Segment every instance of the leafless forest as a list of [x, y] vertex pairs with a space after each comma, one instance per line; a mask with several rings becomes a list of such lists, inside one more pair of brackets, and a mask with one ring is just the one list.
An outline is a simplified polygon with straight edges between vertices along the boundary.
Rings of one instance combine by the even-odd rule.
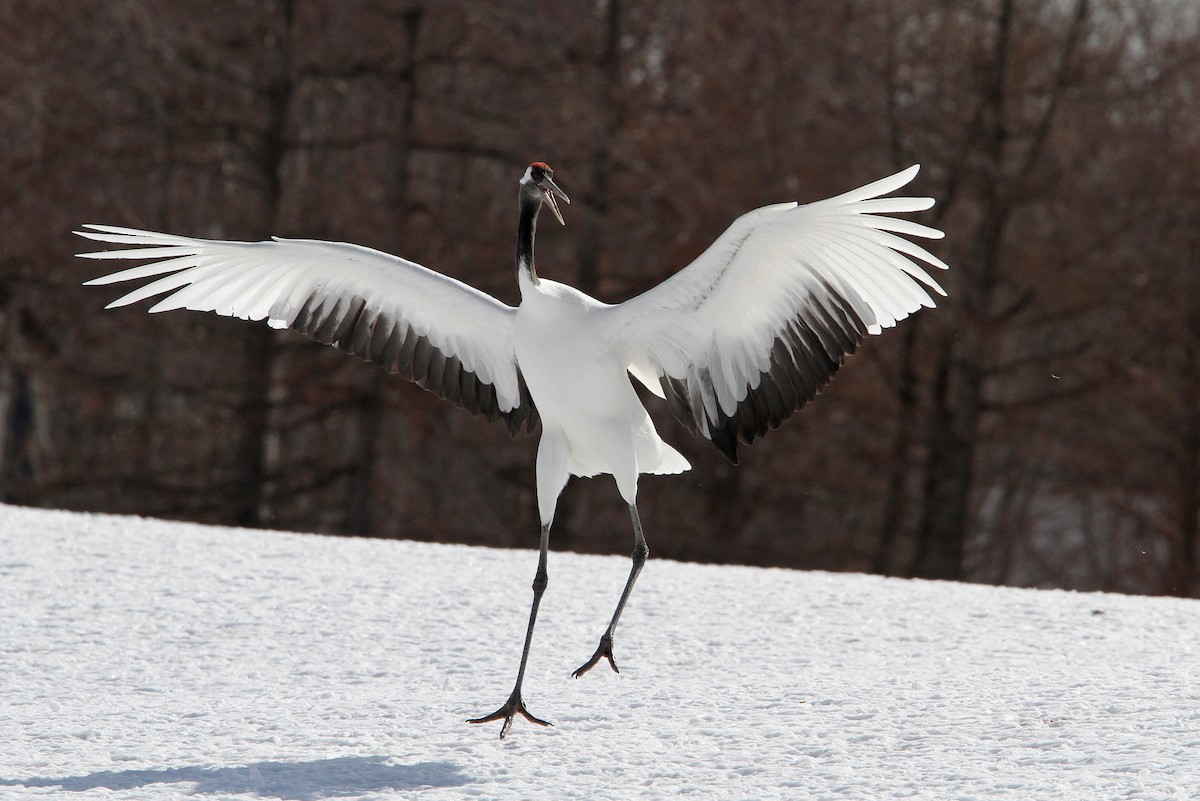
[[[695, 441], [651, 398], [659, 428], [696, 466], [684, 477], [644, 477], [640, 499], [654, 556], [1034, 585], [1200, 596], [1200, 12], [1187, 0], [758, 0], [427, 0], [3, 0], [0, 12], [0, 500], [14, 503], [337, 533], [535, 547], [537, 530], [532, 471], [536, 441], [473, 417], [361, 361], [267, 326], [185, 312], [101, 311], [114, 289], [80, 287], [99, 267], [71, 255], [91, 248], [69, 231], [90, 221], [219, 238], [312, 237], [356, 242], [406, 256], [515, 303], [516, 182], [530, 160], [548, 160], [571, 198], [566, 227], [541, 227], [539, 272], [616, 302], [653, 285], [700, 253], [738, 214], [773, 201], [822, 199], [920, 161], [915, 191], [939, 199], [920, 219], [949, 233], [933, 250], [954, 268], [939, 277], [951, 297], [866, 344], [819, 399], [744, 454], [736, 470], [707, 441]], [[625, 510], [610, 479], [576, 480], [565, 491], [552, 540], [556, 549], [624, 553], [630, 546]]]

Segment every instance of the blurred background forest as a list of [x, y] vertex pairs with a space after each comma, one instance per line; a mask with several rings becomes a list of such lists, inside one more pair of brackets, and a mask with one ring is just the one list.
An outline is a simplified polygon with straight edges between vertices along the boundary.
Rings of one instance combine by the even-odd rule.
[[[738, 214], [773, 201], [823, 199], [919, 161], [924, 168], [911, 190], [939, 201], [918, 219], [948, 232], [932, 249], [954, 268], [938, 277], [951, 296], [866, 344], [823, 395], [779, 430], [745, 450], [738, 469], [651, 403], [660, 431], [694, 463], [689, 475], [642, 479], [641, 504], [653, 556], [1085, 589], [1200, 596], [1200, 12], [1191, 0], [675, 0], [2, 0], [0, 21], [0, 501], [354, 535], [535, 547], [534, 440], [465, 414], [399, 378], [296, 335], [206, 314], [101, 310], [115, 289], [79, 286], [105, 267], [72, 257], [91, 247], [68, 232], [89, 221], [217, 238], [262, 239], [271, 234], [352, 241], [403, 255], [515, 303], [516, 182], [530, 160], [548, 160], [571, 199], [565, 227], [541, 226], [538, 271], [615, 302], [647, 288], [696, 257]], [[555, 549], [627, 554], [631, 546], [624, 507], [608, 477], [569, 484], [551, 541]]]

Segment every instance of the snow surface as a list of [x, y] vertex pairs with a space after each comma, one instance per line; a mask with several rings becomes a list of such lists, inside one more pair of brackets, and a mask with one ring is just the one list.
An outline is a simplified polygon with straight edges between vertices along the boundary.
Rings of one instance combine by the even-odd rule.
[[626, 575], [627, 559], [554, 553], [524, 694], [532, 712], [557, 724], [546, 730], [518, 720], [507, 740], [498, 740], [499, 723], [469, 726], [465, 718], [494, 710], [510, 692], [530, 600], [535, 553], [241, 530], [0, 506], [0, 798], [533, 799], [1111, 799], [1188, 799], [1200, 795], [1200, 602], [1024, 590], [843, 575], [650, 561], [626, 612], [615, 646], [621, 675], [598, 669], [577, 681], [569, 673], [592, 652]]

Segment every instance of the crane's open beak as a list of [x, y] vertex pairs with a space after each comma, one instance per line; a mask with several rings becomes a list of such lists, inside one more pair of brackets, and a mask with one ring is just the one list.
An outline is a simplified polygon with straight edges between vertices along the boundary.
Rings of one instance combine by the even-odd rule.
[[549, 177], [543, 179], [540, 187], [543, 193], [544, 202], [549, 206], [554, 215], [561, 224], [566, 225], [555, 199], [555, 194], [569, 205], [570, 199]]

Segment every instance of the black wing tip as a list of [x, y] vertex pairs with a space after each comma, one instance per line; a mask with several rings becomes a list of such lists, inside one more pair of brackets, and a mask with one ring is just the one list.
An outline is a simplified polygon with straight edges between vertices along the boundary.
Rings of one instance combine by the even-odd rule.
[[717, 428], [710, 428], [710, 438], [714, 445], [735, 465], [739, 465], [738, 446], [738, 438], [736, 432], [732, 426], [727, 425]]
[[531, 435], [535, 433], [540, 422], [540, 418], [534, 409], [530, 409], [527, 413], [521, 414], [517, 408], [512, 411], [504, 414], [510, 438], [515, 439], [522, 434]]

